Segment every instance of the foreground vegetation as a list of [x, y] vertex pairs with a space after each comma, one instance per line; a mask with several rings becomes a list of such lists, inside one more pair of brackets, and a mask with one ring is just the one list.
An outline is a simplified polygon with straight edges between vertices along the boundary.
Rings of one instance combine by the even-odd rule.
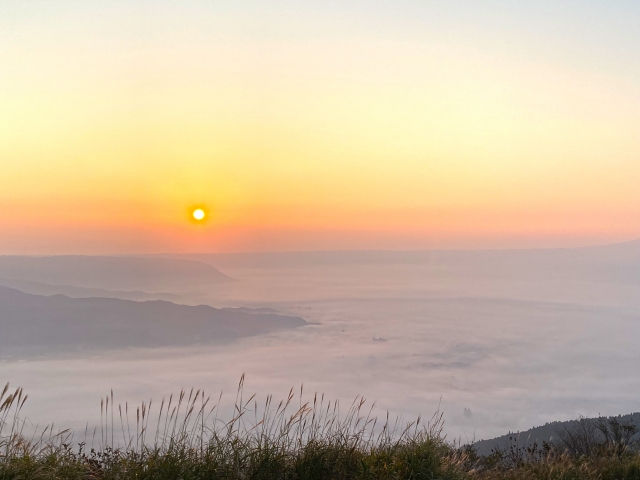
[[560, 444], [519, 448], [516, 444], [483, 457], [476, 454], [472, 446], [461, 446], [447, 441], [442, 431], [442, 415], [438, 413], [426, 422], [419, 419], [413, 422], [391, 421], [387, 417], [381, 426], [360, 398], [341, 416], [339, 402], [327, 402], [317, 395], [311, 403], [302, 403], [290, 392], [289, 397], [275, 406], [270, 396], [259, 408], [254, 397], [244, 400], [241, 380], [232, 417], [222, 422], [218, 417], [218, 405], [212, 405], [201, 391], [186, 393], [162, 402], [156, 413], [152, 414], [152, 404], [147, 404], [130, 411], [128, 405], [115, 407], [112, 394], [101, 402], [101, 425], [79, 439], [68, 431], [55, 432], [51, 426], [35, 434], [19, 413], [27, 399], [20, 388], [12, 392], [6, 386], [0, 397], [0, 480], [9, 479], [226, 479], [390, 479], [568, 479], [640, 479], [640, 457], [634, 443], [636, 428], [607, 418], [598, 422], [581, 421], [578, 427], [560, 433]]

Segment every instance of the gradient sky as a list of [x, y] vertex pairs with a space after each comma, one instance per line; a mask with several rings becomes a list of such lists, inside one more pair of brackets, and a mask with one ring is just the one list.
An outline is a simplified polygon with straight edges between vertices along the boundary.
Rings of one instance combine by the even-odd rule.
[[[636, 1], [320, 1], [44, 1], [6, 0], [0, 3], [0, 253], [107, 253], [332, 249], [353, 248], [468, 248], [577, 245], [640, 238], [640, 4]], [[189, 209], [201, 204], [209, 209], [208, 221], [199, 225], [189, 221]]]

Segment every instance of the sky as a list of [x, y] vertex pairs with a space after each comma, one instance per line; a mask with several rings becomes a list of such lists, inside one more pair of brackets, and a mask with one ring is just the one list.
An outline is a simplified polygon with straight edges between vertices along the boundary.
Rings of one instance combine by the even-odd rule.
[[[361, 249], [484, 248], [570, 246], [640, 238], [640, 4], [635, 1], [322, 1], [70, 1], [4, 0], [0, 10], [0, 254], [127, 253]], [[194, 208], [206, 209], [205, 221], [193, 222], [190, 215]]]

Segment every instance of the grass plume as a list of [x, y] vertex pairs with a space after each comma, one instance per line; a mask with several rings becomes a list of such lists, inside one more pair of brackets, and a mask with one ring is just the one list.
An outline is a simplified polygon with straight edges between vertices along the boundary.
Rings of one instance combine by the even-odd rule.
[[335, 480], [456, 479], [533, 479], [640, 480], [640, 456], [632, 446], [594, 449], [592, 455], [578, 455], [558, 446], [531, 447], [526, 449], [514, 447], [485, 457], [478, 456], [472, 446], [463, 446], [447, 441], [443, 431], [443, 416], [439, 411], [426, 422], [421, 417], [409, 422], [387, 415], [380, 419], [374, 414], [375, 406], [358, 397], [343, 412], [339, 401], [329, 401], [317, 394], [308, 402], [303, 401], [303, 392], [291, 390], [286, 398], [276, 403], [271, 395], [259, 404], [255, 395], [245, 397], [243, 376], [239, 383], [231, 417], [223, 419], [220, 414], [220, 396], [215, 402], [201, 390], [183, 391], [160, 402], [159, 407], [149, 402], [134, 408], [127, 403], [115, 406], [113, 392], [101, 400], [101, 425], [91, 430], [86, 426], [83, 438], [68, 430], [56, 430], [54, 425], [39, 429], [30, 425], [20, 414], [28, 396], [19, 388], [13, 391], [6, 385], [0, 396], [0, 479], [147, 479], [151, 480], [248, 479]]

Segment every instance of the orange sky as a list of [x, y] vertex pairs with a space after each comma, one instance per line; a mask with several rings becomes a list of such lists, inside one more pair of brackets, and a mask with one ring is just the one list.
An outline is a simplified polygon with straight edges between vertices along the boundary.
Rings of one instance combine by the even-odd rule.
[[[576, 245], [640, 237], [640, 77], [634, 52], [606, 38], [599, 52], [589, 43], [590, 26], [540, 30], [535, 23], [519, 26], [517, 18], [496, 26], [482, 16], [462, 26], [446, 19], [430, 24], [429, 9], [403, 18], [401, 1], [396, 17], [344, 10], [315, 12], [311, 5], [288, 10], [251, 8], [211, 11], [200, 1], [135, 9], [122, 2], [94, 2], [82, 9], [30, 10], [10, 1], [0, 22], [0, 106], [0, 253], [104, 253], [382, 248], [453, 248]], [[197, 225], [189, 221], [188, 208], [203, 204], [211, 210], [207, 222]], [[612, 54], [623, 57], [612, 65]]]

